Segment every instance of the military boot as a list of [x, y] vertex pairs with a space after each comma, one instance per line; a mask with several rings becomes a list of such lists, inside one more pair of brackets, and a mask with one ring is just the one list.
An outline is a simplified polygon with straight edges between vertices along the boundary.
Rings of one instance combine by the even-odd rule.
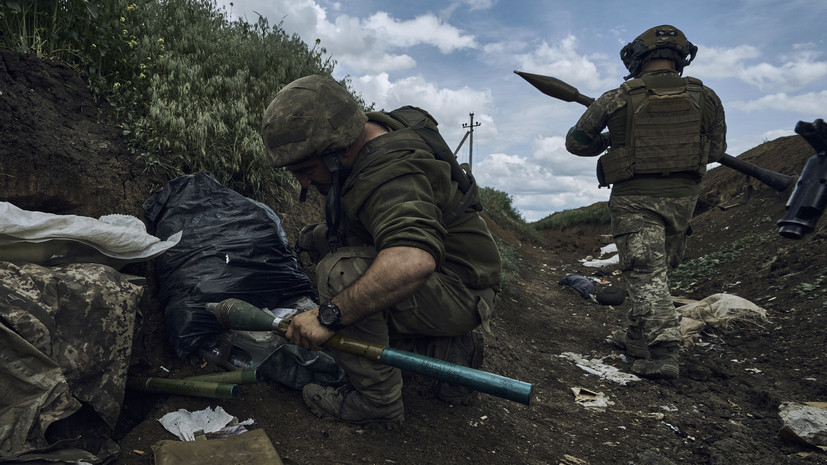
[[654, 379], [677, 379], [679, 376], [679, 367], [678, 363], [679, 357], [679, 349], [678, 344], [660, 344], [649, 347], [650, 357], [646, 359], [636, 360], [631, 367], [632, 372], [641, 376]]
[[625, 351], [629, 356], [637, 358], [648, 358], [650, 354], [649, 348], [640, 329], [636, 327], [630, 327], [625, 330], [618, 330], [612, 333], [611, 339], [613, 344], [620, 349]]
[[[482, 365], [484, 356], [484, 337], [482, 332], [477, 328], [468, 333], [450, 338], [450, 346], [445, 360], [451, 363], [476, 369], [480, 369]], [[478, 394], [472, 389], [462, 386], [451, 384], [446, 381], [437, 381], [434, 386], [434, 392], [438, 398], [451, 404], [464, 405], [471, 405]]]
[[404, 420], [404, 408], [401, 398], [389, 404], [377, 404], [367, 399], [349, 383], [337, 388], [323, 386], [315, 384], [307, 384], [302, 391], [303, 399], [312, 412], [320, 418], [356, 424], [381, 424], [389, 429], [396, 429]]

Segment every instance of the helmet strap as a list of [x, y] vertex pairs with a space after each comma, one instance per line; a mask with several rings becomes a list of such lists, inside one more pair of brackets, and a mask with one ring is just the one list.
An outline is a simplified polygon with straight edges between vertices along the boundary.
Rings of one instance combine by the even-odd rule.
[[327, 195], [326, 200], [325, 216], [327, 228], [327, 238], [330, 252], [334, 252], [338, 248], [339, 242], [338, 233], [341, 222], [341, 201], [340, 190], [341, 186], [340, 177], [340, 173], [341, 165], [339, 159], [339, 153], [323, 155], [322, 159], [332, 176], [332, 185]]

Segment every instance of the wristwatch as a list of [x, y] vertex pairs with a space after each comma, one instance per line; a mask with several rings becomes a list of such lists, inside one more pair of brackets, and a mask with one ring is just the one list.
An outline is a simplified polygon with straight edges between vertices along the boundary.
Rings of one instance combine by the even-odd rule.
[[319, 305], [317, 317], [320, 324], [325, 327], [334, 331], [337, 331], [345, 326], [341, 323], [341, 312], [338, 306], [330, 301], [327, 301]]

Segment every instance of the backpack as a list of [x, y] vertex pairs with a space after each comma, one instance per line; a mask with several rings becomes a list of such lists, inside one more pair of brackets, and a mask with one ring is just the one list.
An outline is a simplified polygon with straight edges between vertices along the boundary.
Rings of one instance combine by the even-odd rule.
[[[471, 208], [476, 211], [482, 211], [483, 208], [479, 194], [479, 190], [472, 173], [460, 165], [453, 153], [437, 129], [438, 123], [428, 112], [420, 108], [412, 106], [404, 106], [386, 114], [405, 127], [398, 132], [408, 130], [419, 136], [438, 160], [446, 161], [451, 166], [451, 176], [458, 184], [459, 189], [464, 193], [460, 201], [442, 220], [442, 224], [447, 227], [459, 218], [467, 209]], [[415, 144], [415, 139], [407, 138], [400, 138], [401, 144]]]
[[621, 85], [627, 96], [627, 106], [625, 146], [610, 149], [600, 160], [603, 177], [601, 186], [629, 180], [639, 174], [657, 174], [665, 176], [675, 172], [693, 172], [701, 176], [705, 173], [709, 145], [701, 130], [702, 82], [694, 77], [681, 78], [682, 85], [669, 87], [656, 86], [645, 78], [636, 78]]

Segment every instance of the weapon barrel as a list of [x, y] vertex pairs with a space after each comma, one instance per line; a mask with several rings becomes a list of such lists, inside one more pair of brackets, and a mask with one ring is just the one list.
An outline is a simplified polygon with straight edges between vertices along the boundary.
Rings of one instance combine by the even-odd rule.
[[189, 381], [206, 381], [218, 383], [235, 384], [253, 384], [258, 382], [262, 379], [257, 369], [249, 369], [247, 370], [237, 370], [214, 373], [187, 377], [182, 379]]
[[533, 391], [533, 385], [528, 383], [487, 372], [455, 364], [441, 360], [387, 347], [382, 352], [380, 362], [394, 367], [415, 372], [457, 385], [461, 385], [477, 391], [524, 404], [529, 406]]
[[204, 381], [195, 381], [183, 379], [174, 379], [147, 377], [128, 377], [126, 384], [126, 389], [157, 393], [212, 398], [234, 399], [238, 397], [239, 390], [237, 385]]
[[[529, 406], [533, 388], [531, 384], [433, 358], [335, 334], [323, 346], [363, 357], [383, 364], [433, 377], [437, 379], [524, 404]], [[258, 308], [250, 304], [237, 299], [228, 299], [215, 304], [208, 304], [208, 307], [224, 325], [233, 329], [250, 330], [271, 330], [283, 335], [289, 325], [289, 320], [278, 319]], [[223, 322], [234, 323], [240, 326], [228, 326]]]
[[783, 192], [796, 182], [796, 177], [783, 174], [761, 168], [751, 163], [739, 159], [725, 153], [719, 161], [720, 164], [753, 177], [759, 181], [779, 192]]

